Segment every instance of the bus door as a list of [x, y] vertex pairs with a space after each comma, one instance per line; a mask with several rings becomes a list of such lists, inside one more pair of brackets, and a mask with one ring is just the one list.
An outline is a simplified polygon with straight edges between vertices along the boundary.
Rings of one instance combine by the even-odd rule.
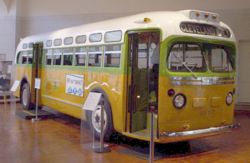
[[[31, 93], [31, 103], [35, 104], [36, 98], [35, 87], [34, 89], [35, 85], [35, 78], [41, 78], [41, 66], [42, 62], [43, 48], [43, 43], [34, 43], [33, 46], [33, 55], [32, 68], [31, 85], [31, 89], [30, 87]], [[41, 92], [40, 90], [39, 92]]]
[[148, 107], [151, 102], [157, 105], [158, 101], [158, 96], [159, 58], [159, 48], [160, 32], [150, 32], [128, 33], [128, 93], [128, 101], [127, 124], [130, 132], [134, 132], [143, 130], [147, 129], [148, 115]]

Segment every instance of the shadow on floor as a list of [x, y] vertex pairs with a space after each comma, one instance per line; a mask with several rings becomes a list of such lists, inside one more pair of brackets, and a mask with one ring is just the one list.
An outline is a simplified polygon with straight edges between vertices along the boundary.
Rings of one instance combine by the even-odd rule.
[[[165, 158], [170, 158], [181, 157], [198, 154], [201, 153], [210, 152], [218, 149], [216, 148], [218, 147], [214, 147], [204, 140], [194, 140], [192, 141], [180, 142], [174, 143], [162, 144], [156, 143], [155, 146], [155, 160], [157, 160]], [[145, 160], [149, 158], [149, 142], [134, 139], [123, 136], [119, 134], [117, 134], [112, 137], [111, 143], [117, 144], [123, 147], [122, 149], [118, 150], [119, 153], [131, 155], [138, 158], [145, 159]]]

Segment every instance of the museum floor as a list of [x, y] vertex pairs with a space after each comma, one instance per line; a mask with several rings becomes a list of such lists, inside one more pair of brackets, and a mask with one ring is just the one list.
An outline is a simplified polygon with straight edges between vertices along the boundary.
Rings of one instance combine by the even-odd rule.
[[[29, 120], [24, 120], [16, 115], [16, 110], [13, 104], [0, 104], [0, 162], [7, 163], [36, 163], [41, 162], [52, 163], [57, 162], [64, 163], [69, 163], [84, 162], [88, 163], [93, 162], [109, 162], [130, 163], [148, 162], [146, 159], [146, 155], [148, 148], [148, 144], [145, 142], [139, 142], [135, 140], [131, 140], [122, 136], [115, 137], [111, 144], [111, 152], [104, 154], [97, 154], [90, 148], [92, 139], [87, 127], [81, 127], [79, 120], [76, 120], [64, 115], [57, 115], [56, 118], [44, 120], [34, 123]], [[180, 144], [156, 145], [156, 155], [157, 162], [208, 162], [234, 162], [232, 163], [241, 162], [250, 162], [250, 112], [248, 113], [244, 111], [237, 111], [236, 116], [236, 122], [241, 124], [241, 128], [227, 134], [198, 140], [190, 141], [189, 147], [180, 147]], [[16, 109], [20, 107], [18, 103]]]

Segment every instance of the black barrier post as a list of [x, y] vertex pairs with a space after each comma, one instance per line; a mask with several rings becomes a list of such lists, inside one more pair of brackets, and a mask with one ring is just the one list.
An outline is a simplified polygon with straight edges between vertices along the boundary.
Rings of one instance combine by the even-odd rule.
[[155, 148], [154, 139], [154, 114], [156, 111], [157, 110], [155, 105], [154, 104], [150, 104], [149, 108], [150, 116], [151, 114], [150, 119], [150, 150], [149, 163], [153, 163], [154, 161]]
[[40, 120], [40, 118], [38, 118], [38, 91], [39, 91], [36, 87], [36, 105], [35, 110], [36, 108], [35, 113], [35, 118], [32, 118], [32, 122], [35, 122]]
[[35, 110], [36, 108], [35, 118], [32, 119], [32, 122], [35, 122], [40, 120], [38, 117], [38, 92], [40, 88], [40, 79], [39, 78], [35, 78], [35, 87], [34, 87], [36, 91], [36, 106]]

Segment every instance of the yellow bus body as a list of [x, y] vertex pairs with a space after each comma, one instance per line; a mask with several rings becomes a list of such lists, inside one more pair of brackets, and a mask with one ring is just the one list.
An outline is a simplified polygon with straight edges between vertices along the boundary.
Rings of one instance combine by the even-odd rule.
[[[209, 71], [196, 73], [197, 78], [201, 78], [201, 82], [193, 77], [190, 72], [181, 73], [177, 72], [172, 72], [167, 68], [166, 63], [170, 46], [175, 42], [209, 43], [217, 45], [231, 46], [235, 53], [235, 43], [231, 40], [214, 38], [210, 38], [180, 35], [172, 35], [162, 39], [160, 49], [159, 82], [158, 95], [159, 99], [158, 104], [158, 112], [156, 115], [155, 131], [157, 136], [154, 141], [161, 143], [188, 140], [213, 135], [221, 132], [212, 132], [182, 136], [170, 137], [171, 133], [194, 131], [205, 129], [211, 129], [223, 126], [231, 126], [233, 122], [234, 104], [227, 105], [226, 98], [228, 92], [235, 92], [235, 70], [229, 73], [216, 73]], [[46, 106], [79, 119], [87, 120], [85, 112], [82, 107], [89, 93], [95, 88], [100, 88], [105, 92], [108, 98], [111, 108], [113, 124], [115, 131], [134, 138], [145, 140], [149, 140], [149, 130], [150, 126], [149, 119], [150, 113], [147, 113], [147, 122], [145, 131], [133, 132], [129, 131], [129, 126], [131, 125], [130, 112], [128, 112], [128, 84], [130, 80], [130, 75], [127, 69], [128, 63], [128, 31], [137, 32], [154, 31], [161, 32], [161, 29], [155, 28], [135, 28], [123, 33], [124, 41], [121, 45], [121, 63], [119, 68], [111, 68], [103, 67], [104, 61], [102, 53], [102, 62], [100, 67], [91, 67], [63, 66], [45, 65], [45, 58], [43, 55], [43, 63], [39, 68], [41, 75], [41, 88], [39, 92], [39, 105]], [[66, 75], [75, 74], [83, 76], [83, 96], [76, 96], [66, 93]], [[30, 85], [32, 82], [32, 65], [28, 65], [16, 64], [16, 80], [24, 81], [24, 78]], [[169, 89], [175, 90], [175, 94], [181, 93], [186, 96], [187, 102], [184, 108], [178, 110], [173, 104], [173, 97], [168, 94]], [[221, 81], [218, 83], [202, 83], [202, 78], [209, 79], [219, 78]], [[16, 96], [20, 96], [21, 89], [16, 92]], [[181, 78], [181, 81], [173, 80], [173, 78]]]

